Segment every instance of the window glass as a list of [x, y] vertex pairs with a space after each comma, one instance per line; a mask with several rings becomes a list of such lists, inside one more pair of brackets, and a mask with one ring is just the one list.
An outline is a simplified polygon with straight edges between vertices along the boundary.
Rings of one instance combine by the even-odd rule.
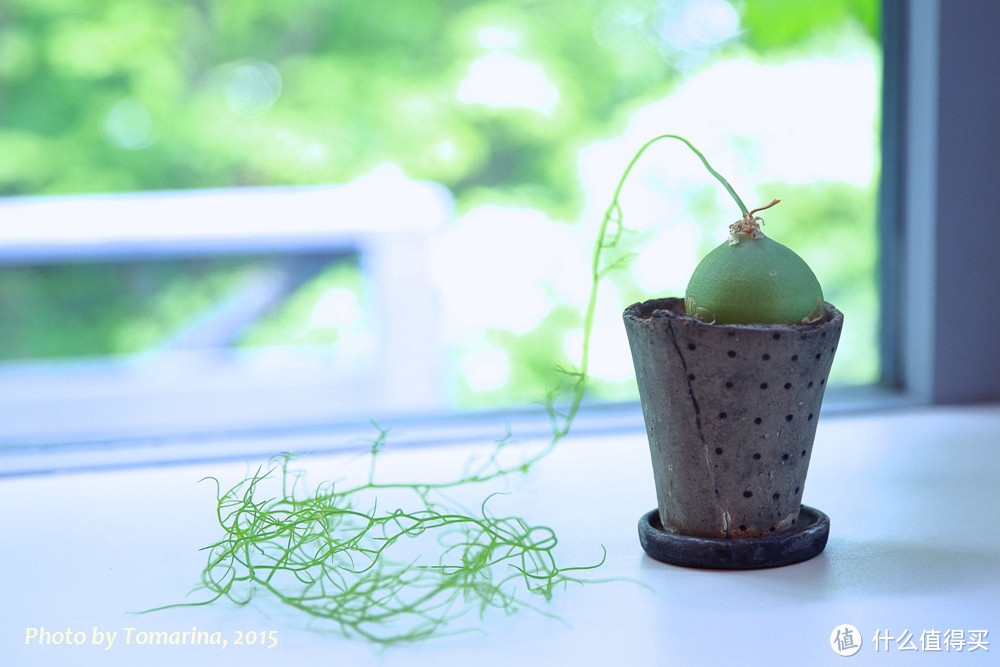
[[[156, 2], [152, 0], [8, 0], [0, 11], [0, 384], [10, 387], [41, 368], [92, 372], [182, 364], [232, 364], [275, 372], [303, 366], [344, 386], [336, 413], [374, 416], [388, 412], [513, 406], [539, 401], [557, 378], [555, 368], [578, 362], [593, 239], [618, 177], [639, 145], [664, 132], [684, 134], [729, 178], [748, 205], [783, 200], [765, 215], [768, 234], [802, 254], [848, 319], [831, 384], [874, 383], [879, 374], [876, 207], [879, 177], [880, 53], [878, 0], [557, 0], [544, 3], [502, 0]], [[592, 351], [592, 400], [632, 400], [636, 389], [619, 313], [634, 300], [681, 294], [698, 259], [722, 240], [738, 214], [726, 194], [682, 145], [663, 143], [643, 158], [622, 195], [627, 251], [637, 253], [633, 264], [609, 277], [601, 290]]]

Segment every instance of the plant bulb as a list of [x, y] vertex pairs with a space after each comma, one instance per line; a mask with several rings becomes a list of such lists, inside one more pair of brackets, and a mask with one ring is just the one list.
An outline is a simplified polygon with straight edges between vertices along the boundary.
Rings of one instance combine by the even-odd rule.
[[720, 324], [808, 324], [821, 320], [824, 312], [824, 301], [822, 289], [814, 273], [803, 259], [789, 248], [764, 235], [759, 226], [761, 220], [753, 216], [757, 209], [744, 215], [743, 219], [732, 225], [730, 238], [705, 256], [693, 272], [685, 293], [686, 315], [706, 322]]

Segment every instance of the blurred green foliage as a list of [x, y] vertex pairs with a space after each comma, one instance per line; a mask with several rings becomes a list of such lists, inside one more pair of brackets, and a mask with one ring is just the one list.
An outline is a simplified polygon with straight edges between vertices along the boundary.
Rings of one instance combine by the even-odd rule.
[[[558, 220], [579, 220], [585, 199], [577, 174], [580, 147], [616, 134], [634, 111], [669, 94], [692, 65], [738, 54], [779, 61], [828, 49], [844, 31], [878, 42], [878, 0], [731, 0], [740, 30], [730, 37], [679, 53], [663, 28], [669, 20], [699, 4], [716, 9], [720, 0], [243, 0], [236, 2], [141, 0], [6, 0], [0, 6], [0, 197], [242, 186], [347, 182], [386, 162], [398, 165], [409, 177], [442, 183], [453, 193], [459, 211], [488, 201], [535, 208]], [[0, 270], [1, 358], [132, 352], [155, 347], [240, 281], [244, 268], [220, 263], [199, 271], [181, 262], [143, 268], [99, 265]], [[875, 190], [827, 183], [799, 187], [803, 218], [828, 216], [826, 224], [787, 231], [787, 244], [795, 244], [826, 279], [830, 300], [853, 300], [871, 310], [870, 326], [859, 328], [871, 355], [848, 380], [871, 381], [876, 375]], [[562, 338], [578, 321], [569, 304], [556, 304], [551, 315], [526, 337], [496, 330], [486, 337], [507, 351], [512, 371], [504, 388], [476, 398], [459, 383], [459, 403], [536, 398], [556, 363], [567, 363]], [[549, 112], [457, 102], [456, 93], [475, 60], [495, 51], [541, 65], [560, 96]], [[352, 290], [363, 304], [363, 287], [355, 266], [325, 274], [244, 338], [243, 345], [336, 341], [336, 335], [310, 329], [307, 321], [327, 287]], [[862, 259], [841, 265], [816, 250], [849, 233]], [[627, 276], [618, 279], [624, 293], [630, 291]], [[609, 386], [608, 397], [629, 391]]]
[[[646, 101], [662, 98], [684, 73], [660, 52], [666, 47], [656, 31], [665, 14], [685, 2], [586, 0], [540, 2], [536, 0], [310, 0], [219, 2], [133, 0], [6, 0], [0, 12], [0, 195], [87, 193], [229, 186], [345, 182], [387, 161], [399, 165], [409, 176], [444, 183], [459, 198], [476, 187], [522, 190], [555, 213], [568, 213], [565, 203], [579, 204], [575, 172], [578, 147], [612, 132], [614, 123]], [[716, 47], [721, 51], [747, 48], [770, 56], [803, 48], [814, 38], [852, 21], [877, 38], [875, 0], [748, 0], [740, 3], [742, 34]], [[542, 64], [558, 86], [561, 101], [550, 115], [456, 103], [455, 91], [474, 59], [493, 49], [515, 51], [519, 57]], [[507, 31], [510, 46], [483, 46], [485, 28]]]
[[270, 262], [258, 259], [220, 258], [211, 260], [193, 259], [147, 262], [88, 263], [71, 265], [5, 267], [0, 272], [0, 359], [89, 356], [140, 353], [164, 344], [172, 333], [181, 330], [194, 319], [207, 314], [228, 294], [253, 280]]
[[880, 33], [880, 3], [869, 0], [766, 0], [756, 2], [749, 0], [742, 4], [742, 23], [746, 30], [744, 37], [751, 48], [762, 53], [793, 48], [800, 48], [819, 38], [835, 35], [845, 22], [854, 22], [862, 26], [866, 34], [874, 40], [878, 40]]
[[242, 347], [261, 347], [278, 344], [289, 345], [332, 345], [343, 344], [348, 336], [363, 335], [367, 323], [363, 313], [366, 293], [363, 271], [355, 256], [345, 259], [332, 261], [271, 312], [248, 325], [235, 342]]

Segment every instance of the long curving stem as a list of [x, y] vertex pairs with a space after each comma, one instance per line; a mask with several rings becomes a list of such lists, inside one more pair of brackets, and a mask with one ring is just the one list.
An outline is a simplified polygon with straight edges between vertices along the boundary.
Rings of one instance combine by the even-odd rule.
[[[664, 139], [673, 139], [684, 143], [701, 161], [707, 170], [720, 182], [736, 203], [745, 219], [751, 217], [750, 212], [727, 180], [713, 168], [702, 153], [686, 138], [673, 134], [662, 134], [651, 139], [642, 145], [629, 162], [622, 174], [614, 191], [612, 201], [606, 210], [599, 229], [592, 257], [592, 277], [591, 288], [584, 317], [583, 331], [584, 333], [580, 366], [576, 374], [578, 379], [575, 385], [571, 401], [561, 426], [554, 427], [553, 440], [546, 452], [550, 451], [560, 439], [566, 436], [582, 402], [589, 363], [590, 334], [593, 327], [599, 285], [607, 269], [602, 267], [601, 260], [605, 250], [614, 246], [623, 231], [621, 216], [620, 196], [629, 175], [644, 153], [654, 144]], [[609, 236], [609, 227], [613, 221], [617, 227]]]
[[729, 182], [718, 172], [713, 168], [702, 153], [688, 140], [681, 136], [673, 134], [663, 134], [650, 139], [641, 147], [627, 167], [615, 191], [612, 203], [608, 210], [609, 214], [612, 210], [617, 208], [619, 196], [627, 176], [644, 152], [652, 145], [663, 139], [673, 139], [684, 143], [690, 150], [696, 154], [710, 174], [720, 182], [738, 206], [743, 216], [749, 216], [750, 212]]

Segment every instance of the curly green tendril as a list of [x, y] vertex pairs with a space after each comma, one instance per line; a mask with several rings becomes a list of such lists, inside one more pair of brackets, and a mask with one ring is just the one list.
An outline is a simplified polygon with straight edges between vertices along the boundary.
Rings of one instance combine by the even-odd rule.
[[[560, 369], [563, 380], [547, 394], [545, 403], [552, 429], [551, 440], [539, 451], [510, 464], [501, 456], [511, 439], [510, 433], [497, 441], [489, 458], [450, 481], [433, 483], [382, 483], [378, 479], [376, 462], [387, 444], [388, 432], [374, 424], [378, 432], [371, 445], [367, 480], [354, 486], [325, 482], [310, 490], [305, 483], [305, 472], [293, 467], [294, 454], [279, 455], [225, 491], [216, 477], [205, 478], [216, 485], [217, 518], [223, 537], [203, 549], [208, 555], [199, 586], [191, 593], [208, 593], [203, 600], [161, 606], [143, 613], [178, 607], [209, 605], [223, 598], [242, 606], [264, 593], [314, 619], [328, 622], [347, 637], [359, 637], [383, 646], [426, 639], [452, 632], [452, 623], [476, 611], [480, 616], [493, 609], [509, 613], [526, 608], [547, 614], [532, 601], [550, 599], [558, 588], [585, 581], [583, 573], [601, 567], [605, 556], [590, 565], [565, 567], [556, 560], [557, 534], [549, 527], [533, 525], [518, 516], [496, 516], [489, 508], [495, 493], [488, 493], [475, 512], [466, 510], [448, 498], [447, 491], [524, 475], [569, 433], [584, 398], [599, 283], [611, 272], [627, 264], [631, 256], [607, 259], [625, 232], [619, 200], [624, 183], [641, 155], [657, 140], [675, 135], [662, 135], [642, 146], [624, 171], [600, 225], [593, 249], [590, 293], [583, 319], [582, 357], [577, 369]], [[383, 510], [378, 501], [389, 495], [395, 506]]]

